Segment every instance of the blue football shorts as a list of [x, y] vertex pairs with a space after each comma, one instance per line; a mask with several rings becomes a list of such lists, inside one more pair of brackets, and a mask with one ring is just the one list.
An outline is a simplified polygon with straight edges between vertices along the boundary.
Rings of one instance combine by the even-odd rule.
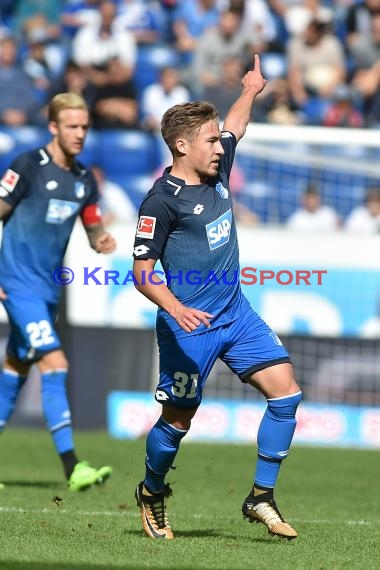
[[40, 359], [44, 354], [61, 348], [61, 344], [54, 325], [57, 312], [57, 304], [49, 303], [40, 298], [27, 298], [19, 295], [9, 294], [6, 300], [2, 301], [9, 318], [10, 332], [7, 348], [7, 353], [23, 362], [34, 362]]
[[164, 405], [172, 405], [182, 408], [195, 408], [201, 403], [203, 387], [215, 362], [219, 357], [244, 383], [255, 372], [273, 365], [287, 362], [291, 362], [288, 353], [277, 336], [251, 307], [236, 320], [229, 324], [211, 329], [199, 334], [190, 334], [178, 338], [172, 333], [158, 329], [157, 334], [160, 358], [160, 377], [155, 396], [156, 400]]

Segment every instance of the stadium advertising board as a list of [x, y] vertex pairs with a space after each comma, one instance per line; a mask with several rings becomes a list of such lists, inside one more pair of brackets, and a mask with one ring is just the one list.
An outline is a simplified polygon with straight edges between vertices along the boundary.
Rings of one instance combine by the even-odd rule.
[[[295, 443], [311, 445], [361, 447], [380, 448], [380, 408], [373, 408], [337, 405], [320, 405], [303, 402], [297, 412], [297, 427], [294, 439]], [[185, 441], [231, 442], [256, 443], [256, 436], [265, 408], [265, 403], [249, 403], [241, 401], [215, 400], [204, 399], [196, 415], [192, 421], [192, 426]], [[108, 430], [111, 436], [118, 438], [133, 439], [144, 436], [159, 418], [162, 408], [153, 398], [152, 394], [133, 392], [116, 391], [109, 394], [107, 404]]]

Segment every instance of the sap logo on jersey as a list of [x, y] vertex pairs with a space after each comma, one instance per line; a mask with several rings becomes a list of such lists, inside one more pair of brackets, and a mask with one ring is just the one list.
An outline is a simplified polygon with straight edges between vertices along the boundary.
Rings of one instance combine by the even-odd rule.
[[231, 227], [232, 221], [232, 212], [230, 208], [229, 210], [220, 216], [220, 217], [206, 225], [206, 229], [210, 250], [213, 250], [225, 244], [229, 241]]
[[50, 199], [49, 202], [45, 220], [47, 223], [60, 224], [62, 223], [75, 214], [79, 208], [80, 204], [68, 201], [55, 199]]

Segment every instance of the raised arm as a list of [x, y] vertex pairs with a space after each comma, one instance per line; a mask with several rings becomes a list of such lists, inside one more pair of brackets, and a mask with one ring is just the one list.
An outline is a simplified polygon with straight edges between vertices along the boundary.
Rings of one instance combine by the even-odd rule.
[[256, 97], [264, 88], [266, 84], [266, 81], [261, 74], [260, 61], [259, 56], [255, 54], [253, 68], [246, 73], [242, 79], [242, 93], [231, 107], [225, 119], [223, 129], [232, 132], [238, 141], [244, 136], [247, 125], [250, 120], [252, 107]]

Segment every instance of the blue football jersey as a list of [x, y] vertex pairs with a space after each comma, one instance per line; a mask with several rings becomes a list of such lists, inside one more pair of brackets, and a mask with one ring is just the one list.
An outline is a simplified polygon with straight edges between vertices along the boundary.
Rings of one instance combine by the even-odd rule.
[[[188, 185], [182, 180], [172, 176], [169, 168], [165, 170], [162, 177], [157, 180], [143, 201], [140, 208], [134, 247], [134, 259], [155, 259], [160, 260], [165, 273], [166, 282], [171, 291], [184, 305], [206, 311], [214, 315], [211, 321], [213, 327], [224, 325], [235, 320], [248, 303], [242, 294], [240, 286], [239, 252], [229, 185], [229, 177], [233, 162], [236, 145], [236, 137], [231, 133], [223, 131], [221, 140], [225, 153], [220, 159], [218, 175], [204, 184]], [[159, 308], [157, 326], [163, 329], [168, 327], [178, 335], [188, 335], [166, 311]], [[207, 328], [202, 323], [192, 334], [203, 332]], [[148, 280], [149, 276], [143, 276]]]
[[98, 197], [97, 184], [91, 171], [86, 170], [79, 162], [75, 162], [72, 170], [64, 170], [54, 163], [46, 147], [23, 153], [13, 161], [0, 182], [0, 198], [12, 207], [12, 212], [3, 220], [3, 235], [0, 253], [0, 286], [9, 294], [13, 292], [39, 295], [49, 302], [56, 302], [59, 297], [59, 287], [54, 281], [53, 272], [62, 265], [63, 259], [76, 218], [86, 206], [97, 203]]

